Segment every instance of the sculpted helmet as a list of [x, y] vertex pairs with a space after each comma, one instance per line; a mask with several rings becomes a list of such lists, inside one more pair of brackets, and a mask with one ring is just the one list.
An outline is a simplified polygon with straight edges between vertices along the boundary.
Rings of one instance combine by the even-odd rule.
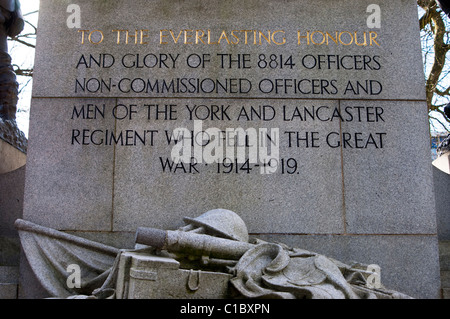
[[203, 228], [205, 233], [216, 236], [239, 241], [248, 242], [249, 238], [247, 228], [243, 220], [235, 213], [229, 210], [223, 209], [213, 209], [195, 218], [185, 217], [183, 220], [189, 225], [183, 228], [185, 230], [191, 230], [195, 227]]

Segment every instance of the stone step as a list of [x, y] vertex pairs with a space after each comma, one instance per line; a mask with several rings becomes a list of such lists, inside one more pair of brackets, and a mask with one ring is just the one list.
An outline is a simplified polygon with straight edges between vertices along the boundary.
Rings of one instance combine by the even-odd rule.
[[18, 286], [17, 284], [1, 283], [0, 284], [0, 300], [4, 300], [3, 299], [7, 300], [18, 299]]
[[19, 272], [19, 267], [15, 266], [0, 266], [0, 283], [5, 284], [18, 284]]
[[450, 272], [450, 241], [440, 241], [439, 244], [439, 254], [441, 271], [445, 271], [449, 270]]
[[450, 254], [450, 241], [448, 240], [440, 240], [439, 243], [439, 248], [440, 252], [448, 254]]
[[441, 255], [440, 258], [440, 266], [441, 270], [446, 271], [450, 270], [450, 255]]
[[443, 288], [442, 291], [442, 299], [450, 299], [450, 288]]
[[17, 299], [18, 290], [19, 268], [14, 266], [0, 266], [0, 299]]
[[450, 288], [450, 271], [441, 271], [441, 287], [442, 289], [446, 288]]

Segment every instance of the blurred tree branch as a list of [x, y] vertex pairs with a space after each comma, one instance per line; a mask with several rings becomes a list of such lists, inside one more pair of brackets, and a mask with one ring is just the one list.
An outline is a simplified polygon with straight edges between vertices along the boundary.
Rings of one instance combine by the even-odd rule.
[[[25, 24], [26, 24], [27, 28], [26, 27], [27, 32], [19, 34], [15, 37], [11, 38], [11, 41], [14, 41], [22, 45], [35, 49], [36, 36], [37, 32], [37, 27], [30, 22], [27, 18], [28, 16], [39, 13], [37, 11], [33, 11], [23, 15]], [[32, 77], [34, 68], [28, 68], [24, 69], [20, 66], [14, 63], [13, 68], [17, 76], [21, 76]]]
[[[449, 32], [450, 27], [448, 22], [448, 18], [436, 2], [435, 0], [417, 0], [418, 5], [424, 10], [424, 14], [420, 17], [419, 21], [421, 32], [422, 48], [424, 55], [424, 68], [427, 75], [426, 84], [426, 95], [430, 118], [434, 120], [448, 130], [450, 119], [444, 115], [443, 107], [450, 101], [450, 87], [448, 84], [447, 78], [450, 73], [450, 66], [446, 62], [446, 54], [450, 51]], [[437, 119], [433, 112], [440, 113], [447, 123]]]

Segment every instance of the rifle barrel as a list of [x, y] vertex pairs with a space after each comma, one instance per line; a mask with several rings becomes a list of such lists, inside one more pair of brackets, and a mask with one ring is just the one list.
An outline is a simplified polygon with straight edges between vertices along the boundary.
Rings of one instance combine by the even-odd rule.
[[182, 253], [197, 256], [208, 256], [212, 258], [238, 260], [244, 253], [255, 246], [250, 243], [226, 239], [208, 235], [181, 231], [167, 231], [151, 228], [141, 227], [137, 229], [136, 238], [136, 243], [147, 245], [158, 249], [165, 250], [176, 253]]

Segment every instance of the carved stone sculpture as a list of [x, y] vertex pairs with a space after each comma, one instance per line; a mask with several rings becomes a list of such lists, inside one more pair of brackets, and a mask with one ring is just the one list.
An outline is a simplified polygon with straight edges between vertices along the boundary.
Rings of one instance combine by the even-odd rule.
[[[164, 299], [178, 296], [189, 298], [278, 298], [289, 299], [298, 298], [331, 299], [400, 298], [411, 298], [406, 295], [380, 286], [373, 289], [367, 285], [368, 275], [360, 264], [348, 265], [316, 253], [297, 248], [290, 248], [283, 244], [265, 242], [257, 239], [248, 240], [245, 223], [236, 213], [219, 208], [195, 218], [185, 218], [186, 226], [174, 231], [140, 227], [136, 233], [136, 250], [121, 250], [21, 220], [16, 221], [25, 254], [36, 276], [51, 295], [60, 298], [132, 298], [138, 296], [157, 296]], [[66, 268], [71, 265], [82, 265], [82, 281], [78, 287], [68, 286]], [[168, 288], [166, 293], [151, 294], [151, 289]]]

